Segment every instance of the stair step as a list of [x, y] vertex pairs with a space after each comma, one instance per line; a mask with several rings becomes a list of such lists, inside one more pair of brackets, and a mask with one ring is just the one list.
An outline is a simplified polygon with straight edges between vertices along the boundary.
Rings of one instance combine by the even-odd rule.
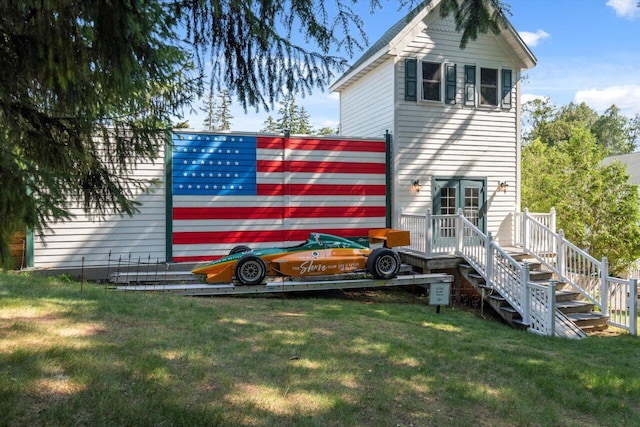
[[512, 322], [515, 328], [516, 327], [518, 329], [526, 329], [531, 325], [523, 323], [522, 319], [513, 319]]
[[514, 259], [519, 262], [522, 262], [526, 260], [531, 259], [531, 255], [528, 254], [523, 252], [509, 252], [509, 255]]
[[529, 276], [531, 281], [537, 282], [540, 281], [540, 282], [549, 280], [553, 277], [553, 273], [551, 271], [543, 270], [539, 270], [535, 271], [530, 271]]
[[603, 315], [598, 312], [589, 311], [591, 312], [577, 313], [572, 313], [567, 315], [568, 318], [576, 322], [580, 321], [584, 321], [603, 320], [606, 322], [608, 320], [608, 316]]
[[556, 303], [561, 302], [570, 301], [579, 299], [581, 294], [579, 292], [564, 290], [556, 290]]
[[[530, 271], [536, 271], [541, 269], [542, 268], [542, 264], [540, 262], [534, 261], [530, 261], [532, 262], [527, 261]], [[525, 263], [521, 263], [522, 265]]]
[[522, 318], [520, 314], [514, 308], [509, 305], [504, 306], [500, 306], [500, 313], [503, 319], [507, 321], [508, 323], [512, 324], [516, 322], [522, 324]]
[[588, 313], [592, 311], [594, 307], [593, 303], [582, 301], [571, 300], [569, 301], [561, 301], [556, 303], [556, 308], [560, 310], [562, 313], [567, 314]]
[[608, 317], [601, 314], [597, 312], [590, 312], [586, 313], [579, 313], [567, 314], [567, 317], [583, 330], [588, 333], [591, 332], [601, 331], [608, 328]]

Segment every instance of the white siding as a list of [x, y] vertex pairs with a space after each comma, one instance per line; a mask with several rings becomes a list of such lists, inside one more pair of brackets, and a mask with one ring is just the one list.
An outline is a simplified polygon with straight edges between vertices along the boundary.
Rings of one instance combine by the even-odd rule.
[[140, 179], [157, 179], [157, 184], [150, 193], [139, 192], [134, 199], [141, 203], [140, 212], [131, 217], [127, 216], [114, 215], [102, 220], [88, 218], [81, 209], [74, 209], [75, 218], [64, 223], [50, 224], [51, 230], [45, 231], [44, 241], [36, 234], [34, 238], [34, 268], [77, 268], [82, 266], [83, 257], [85, 267], [107, 266], [110, 251], [112, 266], [121, 256], [122, 262], [138, 262], [138, 260], [145, 262], [150, 258], [152, 262], [165, 261], [166, 240], [164, 155], [161, 151], [159, 158], [155, 163], [139, 164], [134, 174]]
[[[479, 107], [467, 107], [463, 106], [464, 65], [476, 65], [478, 72], [481, 67], [496, 68], [507, 68], [513, 70], [513, 82], [517, 81], [519, 72], [510, 52], [504, 49], [499, 39], [492, 35], [480, 36], [477, 41], [469, 43], [465, 50], [459, 50], [460, 36], [454, 31], [452, 19], [430, 23], [428, 28], [408, 43], [396, 60], [397, 92], [396, 126], [394, 132], [394, 205], [396, 216], [400, 207], [409, 212], [423, 212], [432, 206], [431, 182], [434, 177], [460, 177], [486, 179], [487, 228], [502, 245], [511, 244], [511, 214], [516, 210], [518, 173], [517, 166], [519, 138], [517, 134], [517, 107], [515, 88], [512, 92], [512, 106], [508, 109]], [[409, 102], [404, 101], [404, 62], [405, 58], [457, 64], [457, 93], [456, 106], [421, 101]], [[417, 178], [423, 186], [418, 194], [412, 191], [411, 184]], [[509, 185], [506, 193], [497, 191], [498, 183], [505, 180]]]
[[342, 135], [364, 137], [382, 137], [388, 129], [389, 132], [393, 129], [394, 71], [394, 59], [389, 59], [374, 70], [366, 75], [355, 85], [344, 90], [340, 95], [340, 123]]

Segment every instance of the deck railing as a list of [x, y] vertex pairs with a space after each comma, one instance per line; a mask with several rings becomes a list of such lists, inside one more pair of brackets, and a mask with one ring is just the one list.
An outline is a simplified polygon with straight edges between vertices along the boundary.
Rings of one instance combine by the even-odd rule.
[[555, 308], [555, 287], [542, 287], [529, 282], [529, 268], [527, 264], [521, 265], [492, 240], [491, 235], [486, 235], [459, 211], [458, 215], [432, 215], [428, 210], [425, 215], [407, 214], [401, 212], [400, 227], [411, 232], [411, 246], [407, 248], [431, 256], [446, 254], [454, 254], [463, 258], [483, 277], [489, 290], [494, 289], [521, 315], [523, 324], [528, 326], [531, 332], [544, 335], [553, 335], [555, 330]]
[[[528, 266], [522, 266], [497, 245], [490, 236], [483, 233], [459, 211], [457, 215], [434, 215], [428, 210], [424, 215], [400, 213], [400, 227], [411, 232], [411, 245], [408, 249], [422, 253], [429, 257], [446, 254], [462, 256], [485, 280], [488, 287], [495, 289], [518, 311], [532, 332], [548, 335], [554, 333], [556, 323], [563, 316], [555, 311], [555, 286], [540, 286], [530, 282]], [[516, 214], [516, 239], [523, 251], [534, 257], [554, 273], [557, 280], [567, 283], [596, 305], [601, 312], [609, 318], [609, 324], [627, 330], [633, 335], [637, 335], [638, 306], [637, 299], [637, 279], [621, 279], [609, 277], [607, 259], [599, 261], [565, 239], [562, 231], [555, 233], [555, 210], [548, 214], [532, 214], [526, 211]]]
[[567, 240], [561, 230], [557, 233], [548, 225], [540, 221], [538, 214], [530, 214], [527, 210], [517, 216], [522, 232], [522, 247], [524, 251], [537, 259], [556, 275], [558, 280], [568, 284], [585, 298], [595, 304], [603, 315], [608, 316], [608, 324], [627, 330], [630, 334], [635, 336], [638, 332], [637, 323], [638, 310], [637, 291], [637, 279], [623, 279], [610, 277], [607, 257], [598, 260]]

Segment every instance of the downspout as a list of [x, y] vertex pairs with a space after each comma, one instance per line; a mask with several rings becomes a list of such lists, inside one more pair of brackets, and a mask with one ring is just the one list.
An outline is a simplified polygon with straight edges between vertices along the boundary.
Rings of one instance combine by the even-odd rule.
[[391, 151], [391, 135], [387, 129], [385, 135], [385, 143], [386, 147], [385, 154], [386, 171], [385, 175], [386, 197], [385, 203], [386, 209], [386, 228], [392, 228], [392, 184]]

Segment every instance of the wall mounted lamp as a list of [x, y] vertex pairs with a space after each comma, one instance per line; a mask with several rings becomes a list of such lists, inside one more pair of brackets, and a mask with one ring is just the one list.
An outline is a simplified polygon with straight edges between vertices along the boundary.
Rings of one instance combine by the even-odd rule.
[[414, 192], [417, 193], [419, 193], [421, 185], [419, 180], [414, 180], [412, 183], [412, 187]]
[[505, 194], [509, 185], [506, 181], [502, 181], [501, 183], [500, 181], [497, 190], [498, 191], [503, 191]]

